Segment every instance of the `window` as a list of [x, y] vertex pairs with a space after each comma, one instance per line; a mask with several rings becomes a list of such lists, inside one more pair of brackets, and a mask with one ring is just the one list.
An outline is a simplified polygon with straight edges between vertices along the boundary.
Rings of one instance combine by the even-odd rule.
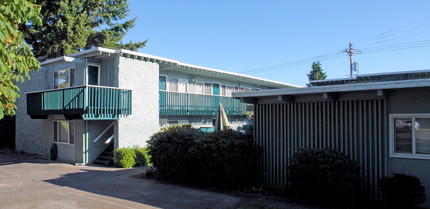
[[222, 96], [226, 96], [226, 85], [222, 85], [221, 88], [221, 94]]
[[430, 159], [430, 114], [390, 114], [391, 148], [391, 155], [396, 157], [419, 158], [425, 158]]
[[168, 82], [169, 87], [169, 91], [178, 91], [178, 79], [176, 78], [169, 77]]
[[183, 93], [187, 92], [187, 88], [188, 80], [186, 79], [179, 79], [178, 82], [178, 91], [181, 92], [185, 92]]
[[169, 120], [169, 126], [178, 125], [179, 124], [177, 120]]
[[75, 123], [72, 121], [53, 121], [53, 141], [59, 143], [70, 144], [74, 144], [75, 138], [75, 133], [74, 135], [75, 129]]
[[227, 86], [226, 89], [226, 96], [230, 96], [231, 97], [232, 96], [232, 92], [234, 92], [234, 87], [230, 86]]
[[54, 76], [54, 89], [65, 88], [74, 86], [75, 80], [75, 69], [73, 68], [69, 68], [71, 69], [58, 70], [53, 72]]
[[169, 77], [168, 79], [169, 91], [182, 92], [187, 92], [187, 88], [188, 80], [186, 79], [180, 79], [172, 77]]
[[199, 94], [203, 94], [204, 92], [204, 86], [203, 88], [204, 84], [203, 82], [196, 82], [196, 93]]
[[210, 95], [212, 94], [212, 83], [204, 83], [204, 92], [202, 93]]
[[88, 72], [87, 70], [88, 76], [88, 85], [99, 85], [99, 83], [100, 77], [99, 79], [100, 73], [100, 67], [96, 65], [89, 65], [88, 68]]

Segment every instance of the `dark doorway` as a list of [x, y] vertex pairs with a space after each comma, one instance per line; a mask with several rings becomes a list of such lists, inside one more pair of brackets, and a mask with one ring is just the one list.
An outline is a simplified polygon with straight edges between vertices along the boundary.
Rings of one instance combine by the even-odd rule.
[[15, 116], [5, 116], [4, 118], [0, 120], [0, 148], [5, 148], [13, 150], [15, 150]]

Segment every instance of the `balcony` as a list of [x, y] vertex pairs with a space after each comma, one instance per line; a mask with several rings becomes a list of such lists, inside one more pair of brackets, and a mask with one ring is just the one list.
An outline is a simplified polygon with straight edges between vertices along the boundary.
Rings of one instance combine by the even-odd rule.
[[216, 115], [220, 103], [221, 103], [227, 115], [245, 115], [246, 107], [247, 104], [240, 102], [240, 100], [229, 97], [213, 95], [207, 95], [184, 93], [177, 92], [159, 91], [159, 114], [162, 115]]
[[27, 96], [27, 114], [31, 116], [32, 119], [47, 118], [47, 115], [60, 114], [64, 115], [68, 119], [88, 119], [92, 120], [103, 119], [117, 119], [121, 116], [126, 116], [132, 114], [132, 94], [131, 90], [120, 89], [116, 88], [96, 86], [80, 86], [68, 88], [51, 90], [28, 93]]

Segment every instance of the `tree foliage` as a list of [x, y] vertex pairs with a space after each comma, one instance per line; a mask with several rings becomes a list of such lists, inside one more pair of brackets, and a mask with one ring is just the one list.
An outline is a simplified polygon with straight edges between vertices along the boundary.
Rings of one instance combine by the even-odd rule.
[[20, 28], [24, 33], [26, 42], [32, 45], [34, 54], [38, 57], [43, 57], [52, 58], [80, 51], [82, 49], [88, 49], [99, 46], [109, 48], [118, 49], [123, 48], [125, 49], [136, 50], [145, 46], [146, 41], [136, 42], [131, 42], [125, 44], [121, 41], [127, 32], [135, 26], [136, 17], [130, 20], [123, 21], [127, 16], [129, 12], [127, 0], [36, 0], [37, 4], [41, 6], [41, 12], [43, 23], [42, 25], [24, 25]]
[[40, 7], [32, 3], [32, 1], [20, 0], [0, 0], [0, 119], [4, 117], [4, 115], [14, 115], [16, 107], [15, 102], [19, 95], [18, 93], [19, 89], [16, 85], [16, 81], [24, 82], [25, 78], [29, 79], [28, 71], [36, 71], [40, 68], [38, 60], [34, 56], [29, 46], [25, 44], [22, 33], [18, 30], [19, 25], [26, 24], [30, 21], [33, 25], [37, 25], [41, 24], [40, 13]]
[[[321, 65], [319, 61], [317, 62], [313, 62], [312, 64], [312, 68], [309, 74], [307, 74], [309, 81], [316, 80], [325, 80], [327, 76], [326, 74], [321, 67]], [[310, 86], [310, 84], [306, 84], [309, 86]]]

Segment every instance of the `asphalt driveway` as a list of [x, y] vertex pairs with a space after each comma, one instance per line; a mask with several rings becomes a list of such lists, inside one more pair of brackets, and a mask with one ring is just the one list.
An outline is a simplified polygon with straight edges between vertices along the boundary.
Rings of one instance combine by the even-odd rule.
[[0, 150], [0, 208], [102, 208], [235, 208], [248, 203], [259, 203], [282, 208], [310, 208], [310, 207], [265, 197], [220, 193], [164, 183], [152, 180], [135, 178], [131, 176], [141, 174], [145, 168], [125, 169], [85, 166], [79, 166], [42, 159], [40, 157], [20, 154]]

